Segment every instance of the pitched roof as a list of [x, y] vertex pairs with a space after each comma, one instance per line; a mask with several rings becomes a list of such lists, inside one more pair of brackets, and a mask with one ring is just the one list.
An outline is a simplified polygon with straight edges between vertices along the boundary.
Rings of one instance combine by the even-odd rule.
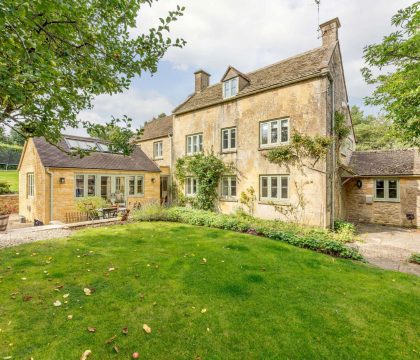
[[[33, 138], [33, 140], [36, 148], [44, 167], [61, 168], [99, 169], [108, 170], [125, 170], [155, 172], [160, 172], [159, 167], [151, 160], [144, 153], [137, 145], [130, 156], [126, 156], [120, 154], [105, 152], [93, 152], [89, 155], [82, 158], [75, 156], [68, 155], [49, 143], [43, 137]], [[96, 139], [64, 135], [65, 139], [76, 140], [95, 141], [101, 144], [106, 144], [106, 142]], [[64, 138], [57, 144], [65, 150], [71, 150]]]
[[158, 118], [146, 123], [144, 127], [144, 132], [140, 139], [140, 141], [148, 140], [167, 136], [172, 135], [173, 129], [173, 119], [172, 115], [161, 118]]
[[301, 80], [304, 78], [321, 74], [322, 69], [327, 67], [331, 56], [336, 44], [320, 47], [262, 68], [243, 75], [249, 79], [249, 85], [245, 87], [236, 96], [224, 101], [222, 91], [222, 83], [220, 82], [192, 95], [174, 110], [175, 115], [227, 101], [231, 101], [238, 97], [260, 92], [273, 87], [280, 86]]
[[361, 151], [356, 151], [352, 153], [349, 166], [358, 176], [382, 176], [405, 175], [420, 175], [420, 162], [419, 149], [398, 149], [394, 150], [383, 150]]

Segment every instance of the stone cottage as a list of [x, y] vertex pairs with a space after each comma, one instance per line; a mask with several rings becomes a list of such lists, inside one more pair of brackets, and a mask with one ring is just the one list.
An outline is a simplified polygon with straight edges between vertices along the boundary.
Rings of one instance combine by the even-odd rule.
[[[334, 136], [333, 115], [337, 111], [345, 116], [347, 126], [352, 129], [346, 86], [338, 36], [339, 20], [335, 18], [320, 25], [322, 37], [322, 46], [304, 53], [248, 73], [244, 73], [229, 65], [220, 81], [211, 86], [209, 73], [199, 69], [194, 75], [195, 92], [174, 110], [172, 117], [154, 120], [147, 125], [144, 136], [139, 143], [145, 153], [169, 168], [172, 175], [177, 159], [200, 152], [214, 152], [227, 163], [233, 163], [236, 169], [235, 173], [227, 174], [221, 180], [218, 205], [220, 212], [231, 213], [242, 206], [239, 201], [241, 193], [252, 187], [256, 195], [254, 214], [259, 217], [295, 221], [327, 228], [336, 219], [407, 226], [419, 226], [420, 207], [419, 184], [420, 169], [417, 150], [362, 152], [355, 151], [356, 140], [353, 132], [343, 141], [338, 155], [331, 150], [326, 158], [312, 167], [279, 166], [269, 162], [264, 155], [271, 149], [289, 143], [291, 134], [296, 131], [309, 136], [323, 135]], [[191, 177], [186, 179], [182, 190], [185, 196], [194, 196], [197, 190], [198, 180]], [[163, 146], [163, 151], [159, 152], [159, 146]]]
[[47, 224], [53, 221], [68, 222], [73, 222], [87, 219], [79, 218], [76, 205], [76, 200], [90, 196], [100, 196], [110, 202], [118, 202], [129, 208], [147, 202], [159, 202], [160, 169], [153, 161], [149, 159], [138, 146], [130, 156], [110, 152], [107, 143], [97, 139], [65, 135], [59, 144], [61, 148], [68, 151], [74, 148], [90, 149], [96, 151], [87, 156], [81, 158], [68, 155], [49, 143], [43, 138], [37, 138], [29, 139], [25, 144], [19, 166], [19, 212], [28, 222], [36, 221]]

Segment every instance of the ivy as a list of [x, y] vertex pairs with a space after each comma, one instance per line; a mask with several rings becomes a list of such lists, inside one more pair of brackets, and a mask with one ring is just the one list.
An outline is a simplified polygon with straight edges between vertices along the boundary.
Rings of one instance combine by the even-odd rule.
[[218, 195], [217, 188], [222, 175], [232, 170], [232, 167], [227, 165], [212, 153], [206, 154], [200, 153], [190, 156], [185, 156], [178, 159], [175, 166], [175, 175], [182, 186], [185, 182], [185, 178], [189, 176], [197, 178], [198, 182], [197, 195], [193, 198], [187, 198], [188, 201], [196, 208], [204, 210], [214, 210], [215, 205]]

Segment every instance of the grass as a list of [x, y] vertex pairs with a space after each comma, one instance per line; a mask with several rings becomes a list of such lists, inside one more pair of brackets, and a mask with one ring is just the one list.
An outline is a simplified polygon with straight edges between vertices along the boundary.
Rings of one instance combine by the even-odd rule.
[[[387, 358], [410, 359], [419, 357], [420, 279], [410, 275], [377, 269], [362, 263], [338, 259], [264, 238], [222, 230], [179, 224], [155, 222], [84, 230], [67, 239], [29, 244], [0, 250], [0, 359], [11, 355], [13, 359], [78, 359], [86, 349], [93, 350], [90, 359], [129, 359], [133, 351], [139, 351], [141, 359], [309, 359], [331, 358], [339, 359], [380, 359]], [[147, 335], [142, 328], [144, 323], [150, 326], [153, 332]], [[87, 287], [96, 289], [90, 297], [82, 290]], [[113, 335], [117, 336], [112, 344], [105, 344]], [[63, 306], [53, 307], [55, 300], [60, 300]], [[97, 328], [95, 333], [87, 332], [88, 327]], [[128, 327], [128, 335], [121, 334], [124, 327]], [[113, 345], [118, 345], [119, 353], [114, 352]]]
[[18, 180], [19, 176], [18, 175], [18, 171], [16, 170], [7, 170], [9, 171], [4, 170], [0, 170], [0, 182], [3, 181], [5, 181], [11, 185], [11, 189], [12, 191], [17, 193], [19, 189]]

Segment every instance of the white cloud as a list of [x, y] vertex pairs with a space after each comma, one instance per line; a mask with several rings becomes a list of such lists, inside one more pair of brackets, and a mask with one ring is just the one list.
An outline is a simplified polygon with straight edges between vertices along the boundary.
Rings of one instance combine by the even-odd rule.
[[[317, 9], [314, 0], [229, 0], [200, 1], [196, 0], [165, 0], [153, 4], [151, 8], [144, 8], [138, 17], [139, 32], [157, 24], [157, 19], [165, 15], [167, 11], [175, 8], [177, 4], [186, 6], [185, 15], [172, 25], [171, 36], [182, 37], [189, 43], [182, 49], [171, 49], [164, 58], [173, 63], [176, 69], [189, 67], [190, 72], [202, 67], [213, 74], [212, 81], [217, 82], [229, 64], [245, 72], [249, 71], [318, 46], [322, 43], [317, 37]], [[391, 16], [399, 9], [412, 4], [410, 0], [326, 0], [321, 1], [320, 22], [339, 16], [342, 26], [339, 33], [349, 94], [360, 98], [366, 96], [370, 91], [361, 77], [360, 68], [363, 64], [362, 56], [365, 45], [377, 42], [392, 30], [390, 23]]]
[[[122, 117], [124, 114], [133, 119], [133, 126], [137, 128], [146, 121], [163, 112], [170, 113], [175, 106], [169, 100], [158, 93], [153, 91], [145, 92], [141, 92], [132, 86], [128, 91], [110, 96], [111, 95], [101, 95], [94, 99], [94, 108], [91, 110], [82, 111], [77, 118], [84, 120], [100, 123], [107, 123], [111, 118], [111, 114], [116, 117]], [[83, 129], [74, 130], [70, 129], [66, 132], [71, 133], [85, 134]]]

